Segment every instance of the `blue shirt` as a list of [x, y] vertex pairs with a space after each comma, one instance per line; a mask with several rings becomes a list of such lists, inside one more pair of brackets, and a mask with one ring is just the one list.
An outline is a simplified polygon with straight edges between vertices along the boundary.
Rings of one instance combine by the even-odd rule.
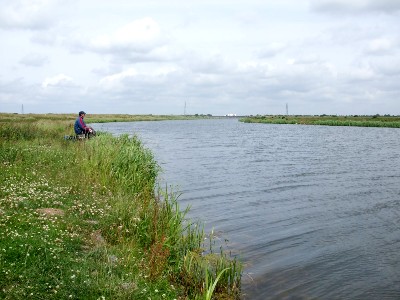
[[87, 128], [87, 127], [84, 121], [82, 116], [79, 116], [76, 120], [74, 125], [74, 129], [76, 134], [83, 134]]

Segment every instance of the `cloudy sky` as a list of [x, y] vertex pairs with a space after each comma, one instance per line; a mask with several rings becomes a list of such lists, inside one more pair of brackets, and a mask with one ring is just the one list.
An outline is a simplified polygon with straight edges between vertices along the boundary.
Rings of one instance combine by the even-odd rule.
[[185, 105], [187, 114], [286, 114], [286, 103], [290, 114], [383, 114], [400, 115], [400, 0], [145, 0], [0, 0], [0, 112], [16, 112], [33, 113], [76, 113], [81, 110], [91, 113], [167, 114], [183, 114]]

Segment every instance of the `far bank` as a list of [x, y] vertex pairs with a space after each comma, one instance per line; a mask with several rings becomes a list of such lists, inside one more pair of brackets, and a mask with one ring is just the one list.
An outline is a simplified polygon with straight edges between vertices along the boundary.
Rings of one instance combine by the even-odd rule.
[[288, 124], [311, 125], [338, 126], [346, 126], [369, 127], [379, 127], [400, 128], [400, 116], [382, 116], [378, 115], [368, 116], [360, 116], [356, 115], [350, 116], [323, 115], [319, 116], [287, 115], [258, 115], [256, 116], [252, 116], [240, 118], [239, 121], [246, 123], [255, 123], [278, 124]]

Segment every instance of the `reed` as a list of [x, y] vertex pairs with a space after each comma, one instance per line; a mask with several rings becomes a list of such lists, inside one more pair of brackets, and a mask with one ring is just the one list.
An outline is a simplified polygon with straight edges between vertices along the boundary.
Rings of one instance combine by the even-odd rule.
[[211, 300], [216, 286], [224, 272], [228, 270], [228, 268], [226, 268], [219, 272], [215, 280], [213, 280], [206, 268], [206, 277], [205, 290], [204, 299], [207, 300]]

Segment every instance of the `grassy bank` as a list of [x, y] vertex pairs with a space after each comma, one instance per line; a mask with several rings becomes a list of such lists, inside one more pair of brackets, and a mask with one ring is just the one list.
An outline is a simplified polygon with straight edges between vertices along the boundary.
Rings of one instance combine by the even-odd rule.
[[241, 264], [219, 250], [217, 254], [210, 246], [201, 224], [192, 223], [186, 219], [187, 210], [179, 207], [176, 194], [157, 187], [158, 166], [151, 152], [144, 148], [138, 139], [125, 136], [116, 138], [104, 133], [93, 139], [82, 141], [64, 141], [63, 134], [71, 134], [73, 115], [33, 115], [1, 115], [0, 126], [0, 162], [2, 170], [0, 176], [0, 299], [238, 299], [240, 295]]
[[372, 116], [330, 116], [326, 115], [318, 116], [283, 116], [275, 115], [271, 116], [269, 115], [267, 116], [256, 116], [241, 118], [240, 121], [247, 123], [256, 123], [279, 124], [292, 124], [315, 125], [338, 126], [347, 126], [370, 127], [383, 127], [400, 128], [400, 117], [390, 116], [380, 116], [376, 115]]

